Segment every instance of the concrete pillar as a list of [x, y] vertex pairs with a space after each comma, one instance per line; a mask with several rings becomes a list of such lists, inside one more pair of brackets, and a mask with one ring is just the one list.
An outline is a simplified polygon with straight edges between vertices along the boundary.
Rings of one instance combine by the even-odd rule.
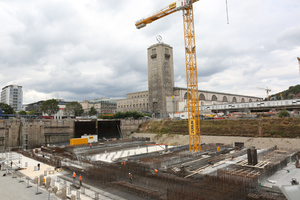
[[66, 193], [67, 189], [66, 191], [67, 188], [66, 185], [64, 185], [61, 190], [62, 192], [62, 198], [63, 200], [67, 199], [67, 194]]
[[40, 175], [39, 181], [39, 185], [42, 186], [44, 182], [44, 175]]
[[54, 186], [53, 189], [53, 193], [56, 194], [58, 190], [57, 186]]
[[76, 193], [76, 199], [79, 200], [80, 200], [80, 192], [78, 190]]
[[53, 188], [55, 185], [56, 180], [55, 182], [54, 178], [51, 182], [51, 187]]
[[47, 190], [50, 186], [51, 181], [51, 177], [48, 176], [46, 179], [46, 188]]
[[71, 200], [76, 200], [76, 198], [74, 194], [71, 195]]
[[67, 194], [70, 195], [71, 193], [71, 187], [69, 187], [71, 186], [67, 187]]
[[81, 187], [81, 193], [84, 194], [85, 194], [85, 188], [83, 187]]
[[99, 200], [99, 194], [97, 193], [95, 193], [95, 200]]

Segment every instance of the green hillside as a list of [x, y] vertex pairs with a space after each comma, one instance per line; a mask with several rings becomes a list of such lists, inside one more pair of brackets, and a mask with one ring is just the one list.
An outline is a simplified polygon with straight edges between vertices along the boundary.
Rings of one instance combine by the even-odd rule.
[[275, 100], [279, 100], [281, 99], [280, 94], [282, 94], [284, 100], [285, 99], [293, 99], [293, 96], [298, 94], [299, 92], [300, 94], [300, 85], [295, 85], [297, 86], [290, 86], [288, 90], [285, 90], [281, 92], [271, 95], [270, 94], [270, 98], [274, 97], [277, 99]]

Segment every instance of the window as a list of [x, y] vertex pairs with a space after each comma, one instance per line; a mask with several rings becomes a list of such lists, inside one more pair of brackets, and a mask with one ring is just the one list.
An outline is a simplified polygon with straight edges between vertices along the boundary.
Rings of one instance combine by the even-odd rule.
[[217, 101], [217, 99], [216, 95], [213, 95], [212, 97], [212, 101]]
[[205, 100], [205, 98], [204, 94], [201, 93], [199, 96], [199, 100]]
[[[184, 98], [185, 99], [187, 99], [187, 93], [185, 93]], [[189, 95], [190, 97], [190, 92]]]
[[156, 49], [154, 49], [156, 48], [152, 49], [152, 55], [155, 55], [156, 53]]

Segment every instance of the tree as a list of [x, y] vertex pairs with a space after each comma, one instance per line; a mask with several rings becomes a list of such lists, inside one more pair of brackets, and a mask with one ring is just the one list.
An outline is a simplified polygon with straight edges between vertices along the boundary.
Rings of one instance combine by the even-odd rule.
[[71, 116], [71, 115], [77, 117], [75, 116], [79, 116], [82, 115], [84, 111], [81, 104], [75, 101], [68, 103], [66, 105], [65, 111], [64, 111], [66, 115]]
[[128, 112], [123, 113], [125, 112], [119, 112], [115, 113], [113, 117], [116, 119], [126, 118], [133, 117], [135, 119], [142, 118], [140, 117], [148, 116], [152, 117], [152, 115], [150, 114], [145, 114], [135, 111], [126, 111]]
[[95, 115], [97, 114], [97, 110], [93, 107], [91, 107], [89, 111], [89, 114], [90, 116]]
[[5, 103], [0, 103], [0, 109], [2, 109], [2, 114], [14, 114], [14, 109], [9, 105]]
[[35, 111], [34, 110], [28, 111], [27, 115], [28, 114], [29, 115], [35, 115]]
[[27, 112], [23, 110], [22, 110], [17, 113], [20, 115], [27, 115]]
[[278, 117], [282, 118], [285, 117], [289, 117], [290, 115], [288, 111], [284, 109], [283, 109], [278, 113]]
[[56, 114], [59, 110], [58, 101], [55, 99], [50, 99], [52, 100], [48, 100], [44, 102], [43, 103], [41, 109], [41, 111], [47, 114], [49, 115], [47, 116], [53, 116], [51, 115]]

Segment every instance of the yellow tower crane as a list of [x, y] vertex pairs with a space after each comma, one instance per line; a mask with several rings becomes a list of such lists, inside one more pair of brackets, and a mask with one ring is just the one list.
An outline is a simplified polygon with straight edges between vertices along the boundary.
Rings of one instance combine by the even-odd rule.
[[189, 128], [189, 147], [190, 151], [201, 151], [200, 138], [200, 117], [199, 106], [198, 83], [197, 69], [196, 56], [196, 48], [195, 37], [194, 24], [193, 3], [194, 3], [200, 0], [178, 0], [150, 16], [140, 20], [136, 22], [135, 26], [139, 29], [144, 27], [152, 22], [178, 11], [182, 10], [183, 14], [184, 34], [185, 49], [186, 69], [187, 93], [188, 114]]
[[267, 88], [269, 87], [265, 88], [262, 88], [258, 87], [258, 89], [262, 89], [266, 91], [267, 93], [267, 99], [269, 102], [269, 92], [272, 90]]

